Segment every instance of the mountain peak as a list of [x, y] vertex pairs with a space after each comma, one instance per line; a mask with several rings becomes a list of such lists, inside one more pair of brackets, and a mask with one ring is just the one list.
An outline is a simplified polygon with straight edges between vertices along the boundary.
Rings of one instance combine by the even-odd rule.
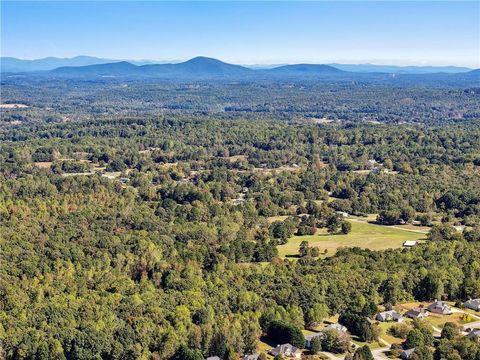
[[187, 63], [207, 63], [205, 62], [214, 63], [219, 63], [226, 64], [220, 60], [213, 58], [202, 56], [198, 56], [184, 62]]

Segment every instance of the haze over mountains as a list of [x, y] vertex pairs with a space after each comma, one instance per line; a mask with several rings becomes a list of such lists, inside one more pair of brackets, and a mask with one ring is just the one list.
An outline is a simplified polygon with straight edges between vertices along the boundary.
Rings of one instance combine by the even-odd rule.
[[[362, 82], [400, 85], [423, 85], [428, 84], [434, 86], [440, 84], [458, 86], [475, 86], [480, 79], [480, 74], [476, 71], [460, 69], [457, 73], [452, 73], [452, 67], [442, 68], [427, 67], [422, 74], [420, 68], [359, 65], [350, 65], [300, 64], [284, 65], [268, 68], [256, 68], [226, 63], [216, 59], [204, 57], [197, 57], [184, 62], [157, 64], [141, 62], [134, 64], [128, 61], [112, 62], [108, 60], [89, 57], [78, 57], [70, 59], [63, 59], [49, 58], [23, 63], [16, 62], [8, 57], [6, 62], [2, 59], [2, 77], [17, 76], [29, 76], [66, 79], [66, 78], [91, 80], [112, 78], [129, 80], [142, 79], [161, 79], [173, 81], [207, 80], [238, 81], [321, 81], [344, 82]], [[25, 68], [44, 69], [40, 70], [5, 72], [5, 62], [11, 69], [12, 65], [19, 64]], [[65, 63], [71, 66], [55, 66]], [[440, 69], [447, 69], [447, 72], [441, 72]]]
[[[87, 56], [78, 56], [70, 58], [64, 58], [50, 57], [32, 60], [27, 60], [10, 57], [0, 57], [1, 68], [1, 72], [22, 72], [45, 71], [52, 70], [60, 67], [69, 66], [76, 66], [74, 67], [118, 62], [120, 60], [102, 58]], [[131, 64], [141, 65], [155, 63], [159, 63], [148, 60], [128, 60]]]
[[[93, 65], [117, 63], [123, 60], [107, 59], [89, 56], [76, 56], [78, 57], [65, 58], [50, 57], [32, 60], [27, 60], [10, 57], [0, 57], [1, 72], [33, 72], [53, 70], [62, 67], [80, 67]], [[449, 66], [400, 66], [388, 65], [366, 64], [346, 64], [332, 63], [327, 65], [343, 71], [356, 72], [374, 72], [406, 74], [445, 73], [458, 73], [467, 72], [473, 69], [465, 67]], [[283, 64], [281, 65], [242, 65], [243, 68], [259, 70], [277, 69], [282, 68], [281, 72], [284, 72], [287, 66], [299, 66], [297, 65]], [[167, 65], [181, 64], [180, 60], [174, 62], [147, 60], [124, 60], [131, 64], [138, 65], [169, 64]], [[205, 59], [205, 63], [212, 59], [201, 57], [196, 59]], [[313, 64], [311, 65], [305, 65], [305, 72], [308, 66], [318, 66]], [[295, 71], [303, 71], [298, 68]], [[311, 67], [308, 71], [312, 71]], [[188, 61], [183, 63], [190, 63]]]

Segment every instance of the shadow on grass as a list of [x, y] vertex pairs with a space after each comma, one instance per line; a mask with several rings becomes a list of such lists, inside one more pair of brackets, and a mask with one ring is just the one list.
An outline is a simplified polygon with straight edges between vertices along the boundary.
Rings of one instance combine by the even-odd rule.
[[280, 345], [274, 341], [272, 341], [267, 335], [263, 335], [260, 337], [260, 341], [272, 347], [273, 348], [277, 346], [278, 345]]

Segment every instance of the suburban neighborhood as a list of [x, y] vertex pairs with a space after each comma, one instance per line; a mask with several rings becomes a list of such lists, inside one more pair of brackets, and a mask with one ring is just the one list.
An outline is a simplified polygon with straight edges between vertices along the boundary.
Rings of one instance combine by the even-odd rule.
[[[480, 342], [480, 313], [476, 307], [480, 303], [480, 299], [471, 299], [461, 304], [461, 308], [455, 306], [451, 302], [438, 300], [426, 304], [422, 303], [399, 305], [392, 309], [378, 312], [369, 320], [372, 324], [377, 323], [385, 324], [378, 340], [379, 345], [373, 346], [367, 343], [374, 359], [413, 359], [415, 354], [415, 348], [402, 348], [402, 339], [389, 335], [391, 326], [398, 323], [409, 327], [413, 322], [418, 321], [431, 328], [432, 334], [436, 342], [442, 337], [442, 327], [457, 323], [459, 335]], [[336, 360], [347, 359], [349, 353], [337, 353], [315, 348], [315, 342], [321, 343], [326, 334], [332, 331], [350, 337], [348, 351], [354, 352], [365, 345], [351, 337], [347, 327], [337, 322], [332, 322], [315, 331], [306, 331], [304, 336], [305, 340], [305, 348], [300, 348], [288, 343], [279, 344], [270, 348], [266, 347], [266, 352], [242, 355], [239, 360], [289, 359], [315, 359], [311, 356], [318, 356], [318, 359], [329, 359]], [[211, 357], [206, 360], [218, 360], [218, 357]], [[395, 344], [390, 342], [393, 338]]]

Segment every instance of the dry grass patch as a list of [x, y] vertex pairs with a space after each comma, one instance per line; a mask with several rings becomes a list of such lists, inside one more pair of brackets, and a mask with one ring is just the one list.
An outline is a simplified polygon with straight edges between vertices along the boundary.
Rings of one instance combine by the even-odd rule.
[[373, 250], [383, 250], [393, 248], [401, 248], [404, 242], [408, 240], [425, 240], [425, 235], [420, 233], [413, 232], [397, 228], [367, 223], [357, 222], [351, 221], [352, 226], [352, 230], [349, 234], [331, 235], [327, 233], [326, 229], [318, 229], [315, 235], [299, 236], [294, 236], [290, 238], [287, 244], [278, 246], [279, 256], [283, 258], [288, 257], [294, 257], [298, 256], [299, 245], [303, 241], [307, 241], [311, 247], [319, 247], [321, 254], [327, 249], [327, 255], [333, 255], [339, 247], [354, 247], [367, 248]]

